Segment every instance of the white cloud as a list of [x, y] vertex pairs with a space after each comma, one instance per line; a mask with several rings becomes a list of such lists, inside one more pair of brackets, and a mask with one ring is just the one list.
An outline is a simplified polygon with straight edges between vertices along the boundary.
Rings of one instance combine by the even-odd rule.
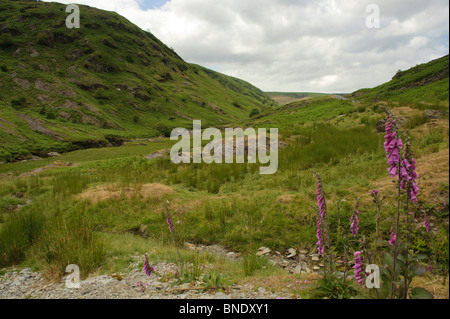
[[[79, 3], [117, 12], [144, 29], [149, 29], [156, 36], [179, 53], [186, 61], [200, 64], [243, 79], [267, 91], [299, 91], [350, 92], [363, 87], [372, 87], [389, 80], [398, 69], [405, 69], [441, 56], [448, 54], [449, 20], [448, 16], [449, 4], [447, 0], [377, 0], [381, 15], [381, 29], [366, 29], [366, 5], [374, 2], [370, 0], [230, 0], [170, 0], [161, 7], [144, 11], [140, 5], [147, 0], [75, 0]], [[74, 0], [61, 0], [62, 3], [70, 3]]]

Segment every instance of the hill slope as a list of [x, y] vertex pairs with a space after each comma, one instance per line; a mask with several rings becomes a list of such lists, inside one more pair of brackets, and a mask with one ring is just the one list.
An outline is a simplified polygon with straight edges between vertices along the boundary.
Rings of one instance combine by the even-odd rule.
[[11, 161], [32, 155], [43, 155], [50, 151], [66, 151], [82, 147], [92, 147], [118, 143], [124, 138], [168, 135], [173, 127], [190, 127], [193, 118], [203, 120], [205, 124], [217, 124], [247, 118], [254, 107], [263, 110], [277, 104], [261, 91], [248, 83], [184, 61], [172, 50], [150, 33], [142, 30], [114, 12], [108, 12], [80, 5], [81, 29], [68, 29], [65, 25], [65, 4], [3, 0], [0, 5], [0, 161]]
[[439, 59], [423, 64], [417, 66], [405, 71], [400, 71], [395, 75], [391, 81], [371, 89], [364, 89], [354, 92], [351, 96], [361, 100], [373, 102], [384, 100], [406, 103], [418, 103], [422, 102], [433, 103], [437, 103], [449, 100], [449, 56], [447, 55]]

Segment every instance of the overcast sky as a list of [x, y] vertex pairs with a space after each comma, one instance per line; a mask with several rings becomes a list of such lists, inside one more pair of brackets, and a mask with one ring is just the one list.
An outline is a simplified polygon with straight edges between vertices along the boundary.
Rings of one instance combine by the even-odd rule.
[[[143, 29], [151, 32], [180, 55], [185, 61], [199, 64], [223, 73], [243, 79], [266, 91], [348, 93], [361, 88], [372, 87], [390, 80], [396, 72], [441, 57], [449, 53], [449, 0], [443, 0], [137, 0], [60, 0], [61, 3], [78, 3], [117, 12]], [[366, 19], [373, 16], [373, 11], [366, 13], [368, 4], [376, 4], [380, 10], [380, 28], [367, 28]]]

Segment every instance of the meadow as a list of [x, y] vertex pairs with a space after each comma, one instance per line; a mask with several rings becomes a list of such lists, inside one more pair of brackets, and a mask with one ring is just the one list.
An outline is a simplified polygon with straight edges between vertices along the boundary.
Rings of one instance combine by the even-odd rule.
[[[364, 232], [373, 233], [377, 227], [375, 219], [377, 210], [370, 196], [370, 190], [383, 185], [380, 190], [387, 198], [382, 214], [380, 232], [387, 239], [395, 211], [395, 187], [386, 180], [387, 166], [383, 146], [383, 133], [376, 133], [376, 122], [384, 116], [377, 104], [364, 104], [319, 97], [306, 105], [292, 105], [274, 114], [263, 115], [251, 123], [255, 127], [280, 127], [281, 140], [287, 145], [279, 151], [279, 171], [272, 176], [259, 175], [259, 164], [174, 164], [168, 159], [146, 160], [143, 156], [159, 150], [169, 149], [174, 142], [164, 138], [151, 141], [132, 142], [120, 147], [80, 150], [64, 154], [56, 159], [76, 163], [77, 167], [53, 168], [34, 176], [2, 178], [0, 182], [0, 267], [16, 266], [43, 270], [50, 279], [63, 276], [65, 264], [72, 263], [79, 264], [83, 275], [125, 271], [130, 254], [154, 251], [149, 257], [154, 261], [165, 259], [175, 262], [176, 256], [171, 235], [167, 228], [164, 206], [167, 200], [177, 232], [178, 245], [182, 247], [185, 242], [200, 244], [218, 244], [246, 256], [239, 266], [234, 265], [227, 271], [217, 264], [216, 272], [222, 272], [230, 283], [253, 277], [280, 275], [280, 270], [253, 256], [259, 247], [266, 246], [274, 250], [285, 251], [289, 248], [316, 247], [316, 180], [310, 169], [320, 172], [326, 188], [332, 237], [335, 254], [345, 253], [344, 237], [356, 200], [360, 201], [360, 227]], [[410, 131], [418, 163], [426, 162], [429, 157], [438, 154], [448, 155], [448, 126], [439, 122], [437, 126], [426, 127], [428, 123], [411, 108], [406, 126]], [[442, 201], [448, 202], [448, 183], [440, 182], [428, 186], [415, 209], [417, 215], [425, 208], [435, 219], [436, 235], [443, 240], [448, 236], [448, 211], [441, 209]], [[443, 275], [446, 270], [445, 257], [436, 258], [448, 252], [448, 240], [443, 245], [426, 245], [427, 237], [422, 226], [412, 233], [413, 250], [429, 255], [431, 264]], [[42, 160], [3, 164], [0, 173], [11, 172], [23, 173], [56, 160], [47, 158]], [[433, 171], [420, 178], [432, 180]], [[189, 253], [182, 249], [183, 258], [189, 258]], [[213, 258], [203, 256], [203, 261]]]

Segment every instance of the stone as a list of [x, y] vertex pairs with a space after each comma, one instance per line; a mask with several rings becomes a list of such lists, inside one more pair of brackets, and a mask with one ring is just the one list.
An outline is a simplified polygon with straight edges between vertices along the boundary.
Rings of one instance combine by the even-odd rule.
[[46, 156], [51, 157], [56, 157], [62, 155], [57, 152], [50, 152], [46, 154], [48, 155]]
[[320, 260], [319, 257], [314, 256], [310, 258], [312, 259], [310, 260], [317, 262]]
[[299, 253], [305, 255], [306, 255], [310, 252], [307, 250], [300, 250]]
[[271, 251], [272, 250], [266, 247], [261, 247], [257, 250], [259, 251], [255, 254], [258, 256], [261, 256], [268, 255]]
[[289, 249], [288, 250], [288, 254], [287, 258], [291, 258], [295, 257], [297, 253], [295, 249], [291, 248]]
[[31, 274], [31, 272], [32, 272], [30, 268], [26, 268], [22, 270], [19, 272], [20, 275]]
[[432, 110], [428, 109], [424, 111], [423, 114], [428, 120], [439, 119], [444, 117], [446, 113], [447, 114], [449, 113], [447, 112], [446, 112], [438, 110]]
[[297, 265], [293, 272], [295, 275], [300, 275], [302, 270], [302, 269], [301, 265]]
[[237, 254], [234, 252], [230, 252], [226, 254], [226, 257], [230, 259], [234, 259], [237, 258]]

